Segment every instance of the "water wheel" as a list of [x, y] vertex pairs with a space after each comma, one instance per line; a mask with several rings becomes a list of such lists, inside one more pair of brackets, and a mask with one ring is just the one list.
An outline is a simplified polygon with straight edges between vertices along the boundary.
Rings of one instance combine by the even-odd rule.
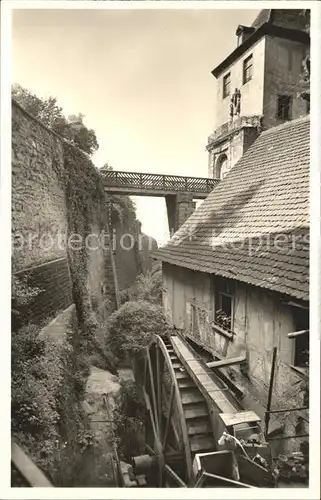
[[203, 396], [177, 357], [169, 339], [164, 340], [156, 335], [147, 350], [144, 366], [144, 375], [143, 390], [147, 411], [146, 434], [146, 447], [154, 462], [153, 487], [184, 487], [193, 485], [193, 473], [192, 464], [195, 453], [214, 451], [215, 446], [207, 404]]

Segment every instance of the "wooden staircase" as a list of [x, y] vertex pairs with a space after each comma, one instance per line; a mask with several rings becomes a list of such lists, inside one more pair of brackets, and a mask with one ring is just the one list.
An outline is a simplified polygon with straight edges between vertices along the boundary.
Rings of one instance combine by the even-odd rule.
[[165, 345], [170, 356], [178, 385], [181, 397], [184, 413], [189, 439], [190, 448], [193, 456], [197, 453], [203, 453], [210, 450], [214, 451], [216, 447], [213, 436], [207, 405], [204, 397], [192, 379], [175, 353], [170, 341], [165, 341]]

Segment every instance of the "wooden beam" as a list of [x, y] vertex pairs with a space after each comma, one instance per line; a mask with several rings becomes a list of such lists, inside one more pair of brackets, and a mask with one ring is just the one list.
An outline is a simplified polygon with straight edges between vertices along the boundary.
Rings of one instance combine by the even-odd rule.
[[292, 332], [288, 334], [288, 338], [294, 338], [300, 336], [304, 334], [308, 334], [309, 332], [309, 330], [302, 330], [298, 331]]
[[260, 417], [254, 412], [250, 410], [251, 411], [241, 411], [233, 413], [220, 413], [219, 415], [221, 418], [226, 427], [228, 427], [244, 423], [248, 423], [259, 422], [261, 421]]
[[242, 363], [246, 361], [246, 357], [245, 355], [237, 357], [222, 359], [218, 361], [213, 361], [206, 363], [209, 368], [217, 368], [235, 365], [236, 364]]
[[25, 479], [30, 485], [32, 487], [53, 487], [53, 486], [43, 473], [17, 443], [12, 442], [11, 447], [11, 460], [14, 465]]
[[164, 467], [166, 471], [176, 482], [177, 483], [182, 487], [187, 487], [187, 485], [176, 473], [168, 464], [165, 464]]

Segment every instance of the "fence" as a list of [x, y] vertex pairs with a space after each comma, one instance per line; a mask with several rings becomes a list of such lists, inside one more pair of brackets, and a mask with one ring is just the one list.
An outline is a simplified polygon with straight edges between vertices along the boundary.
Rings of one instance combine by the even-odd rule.
[[198, 193], [208, 193], [212, 191], [219, 181], [218, 179], [205, 178], [199, 177], [190, 177], [169, 175], [142, 173], [111, 171], [107, 171], [101, 170], [104, 182], [106, 188], [120, 188], [122, 187], [130, 189], [150, 190], [159, 191], [170, 191]]

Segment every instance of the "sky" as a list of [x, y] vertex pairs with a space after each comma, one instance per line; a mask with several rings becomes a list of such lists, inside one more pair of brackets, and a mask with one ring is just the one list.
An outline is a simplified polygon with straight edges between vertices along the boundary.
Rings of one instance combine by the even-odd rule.
[[[79, 9], [17, 10], [13, 12], [12, 44], [13, 68], [12, 81], [27, 88], [41, 97], [55, 96], [66, 115], [83, 112], [85, 125], [95, 130], [100, 146], [92, 161], [99, 167], [107, 163], [113, 166], [114, 170], [198, 176], [207, 177], [207, 138], [213, 130], [215, 111], [215, 79], [210, 71], [236, 47], [235, 32], [238, 24], [250, 25], [256, 16], [259, 10], [203, 10], [191, 9], [169, 10], [83, 10]], [[134, 197], [143, 232], [157, 239], [159, 245], [168, 239], [168, 224], [164, 198]]]

